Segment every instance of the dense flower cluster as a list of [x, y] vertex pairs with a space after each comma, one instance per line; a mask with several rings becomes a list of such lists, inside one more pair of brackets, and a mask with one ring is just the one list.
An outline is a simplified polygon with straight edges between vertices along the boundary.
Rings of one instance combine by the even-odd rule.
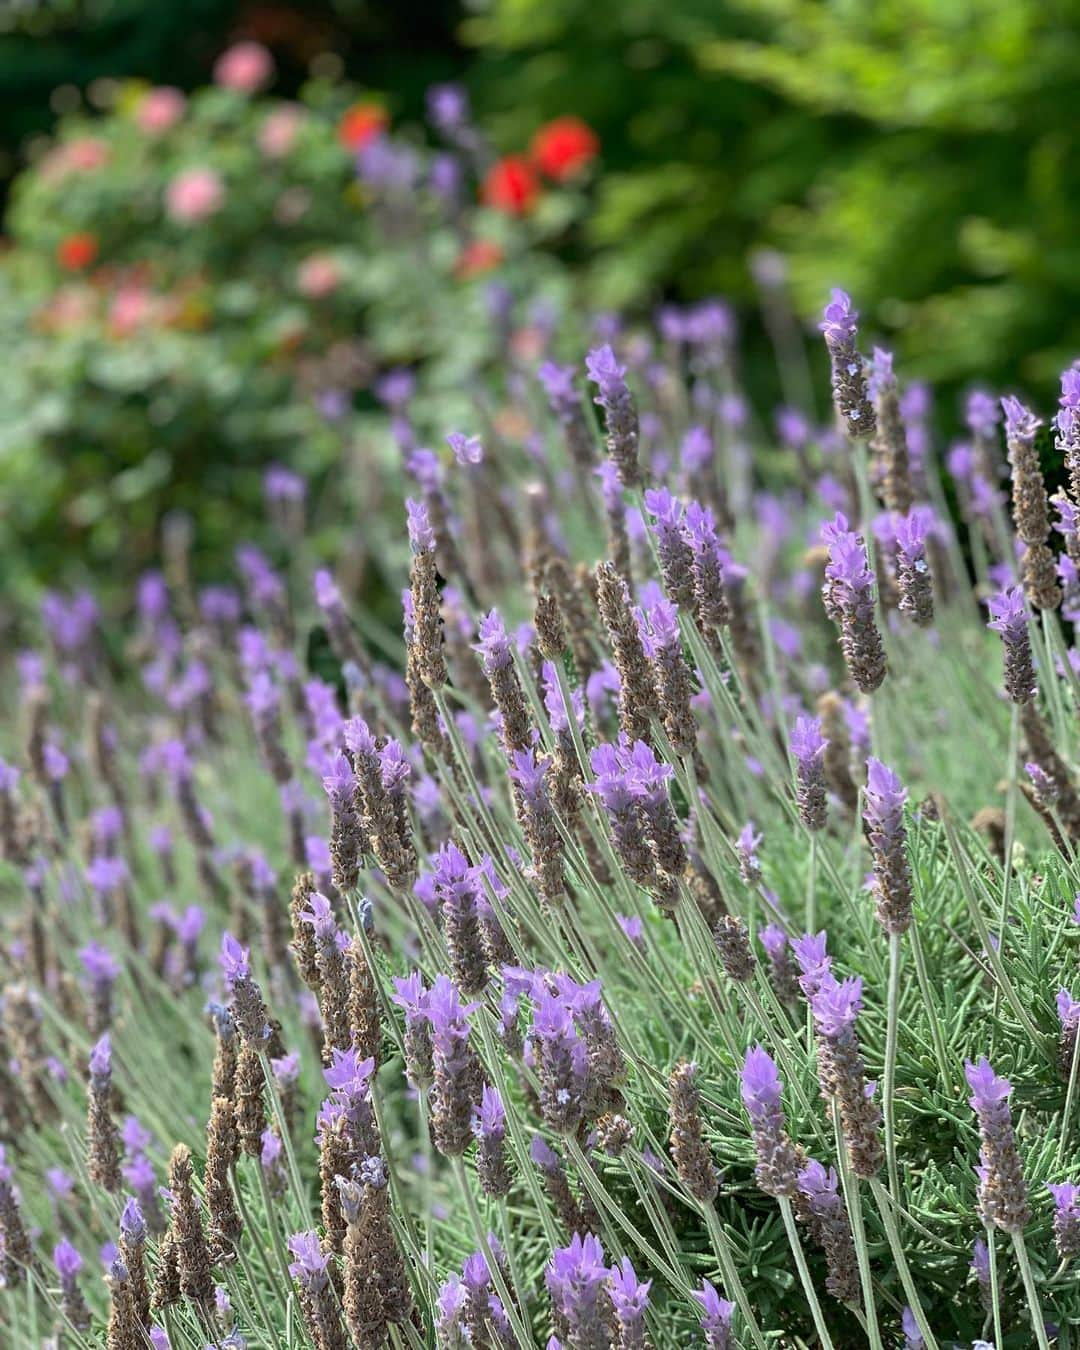
[[[1080, 1253], [1080, 1161], [1073, 1138], [1080, 1005], [1071, 993], [1080, 812], [1074, 768], [1077, 658], [1041, 585], [1044, 496], [1031, 459], [1034, 413], [974, 398], [962, 482], [948, 483], [926, 409], [883, 351], [862, 367], [850, 301], [838, 294], [823, 323], [848, 440], [794, 408], [778, 419], [793, 456], [785, 488], [758, 472], [726, 308], [665, 309], [656, 336], [601, 315], [574, 365], [555, 361], [555, 322], [519, 336], [512, 298], [492, 313], [522, 351], [495, 404], [478, 401], [474, 431], [431, 426], [409, 371], [382, 371], [378, 394], [414, 485], [394, 514], [401, 637], [358, 601], [347, 557], [324, 558], [318, 504], [299, 475], [275, 465], [266, 476], [266, 510], [287, 549], [236, 548], [236, 583], [196, 589], [191, 555], [177, 544], [139, 584], [123, 634], [90, 595], [46, 597], [36, 645], [11, 664], [0, 770], [0, 979], [0, 1341], [24, 1347], [45, 1327], [117, 1350], [311, 1343], [319, 1350], [408, 1346], [633, 1350], [780, 1345], [953, 1347], [990, 1332], [1047, 1350], [1050, 1326], [1080, 1316], [1069, 1268]], [[371, 178], [403, 191], [376, 108], [349, 108], [339, 129]], [[565, 123], [532, 150], [549, 179], [576, 174], [595, 148]], [[1002, 508], [968, 511], [999, 466], [1000, 433], [1008, 438], [1016, 537]], [[251, 50], [221, 66], [222, 93], [248, 100], [270, 75]], [[432, 118], [463, 155], [477, 152], [464, 103], [443, 89]], [[1075, 563], [1080, 502], [1055, 497], [1064, 558]], [[966, 1071], [974, 1119], [957, 1108]], [[985, 596], [1000, 644], [977, 617]], [[944, 488], [966, 505], [954, 524]]]

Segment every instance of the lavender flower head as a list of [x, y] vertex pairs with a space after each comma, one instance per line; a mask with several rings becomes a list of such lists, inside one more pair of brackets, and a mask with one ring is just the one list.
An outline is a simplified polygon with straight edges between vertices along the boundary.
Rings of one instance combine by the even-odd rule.
[[431, 525], [427, 505], [423, 502], [409, 497], [406, 502], [408, 532], [411, 550], [415, 554], [428, 553], [433, 552], [436, 546], [435, 534]]
[[839, 513], [822, 531], [829, 553], [823, 596], [827, 615], [840, 625], [840, 645], [851, 677], [863, 693], [872, 693], [880, 686], [886, 676], [886, 660], [874, 613], [874, 577], [869, 567], [862, 537], [849, 529], [846, 517]]
[[800, 1161], [785, 1131], [785, 1120], [781, 1100], [782, 1086], [775, 1062], [759, 1044], [747, 1050], [740, 1078], [741, 1099], [750, 1119], [758, 1160], [755, 1175], [761, 1189], [769, 1195], [792, 1198], [797, 1192]]
[[76, 1277], [84, 1264], [83, 1259], [79, 1252], [67, 1238], [62, 1238], [53, 1249], [53, 1257], [54, 1265], [63, 1287], [68, 1290], [73, 1284]]
[[1001, 399], [1001, 406], [1004, 413], [1006, 438], [1011, 441], [1033, 441], [1042, 422], [1034, 413], [1016, 398], [1012, 396], [1006, 396]]
[[902, 815], [908, 793], [894, 772], [874, 757], [867, 762], [866, 806], [863, 815], [872, 849], [877, 917], [889, 934], [901, 934], [910, 927], [912, 916], [912, 879], [906, 851], [906, 831]]
[[290, 1275], [305, 1289], [312, 1292], [320, 1291], [325, 1287], [328, 1279], [327, 1270], [328, 1258], [322, 1251], [320, 1240], [316, 1232], [310, 1230], [294, 1234], [287, 1241], [288, 1250], [294, 1259], [288, 1266]]
[[991, 438], [995, 436], [997, 427], [1002, 419], [998, 402], [990, 394], [983, 390], [974, 390], [969, 394], [966, 405], [965, 418], [968, 427], [975, 436], [983, 438]]
[[895, 528], [897, 584], [900, 594], [898, 606], [902, 613], [908, 614], [918, 626], [927, 626], [933, 619], [933, 593], [932, 578], [926, 556], [926, 544], [934, 524], [934, 516], [929, 508], [916, 506], [895, 520]]
[[484, 452], [480, 438], [476, 436], [470, 437], [460, 433], [451, 433], [446, 438], [447, 443], [450, 447], [458, 464], [463, 466], [476, 465], [482, 462], [484, 458]]
[[575, 1233], [567, 1247], [556, 1249], [545, 1271], [545, 1280], [555, 1312], [567, 1329], [567, 1339], [574, 1350], [608, 1350], [610, 1338], [605, 1322], [605, 1306], [601, 1296], [608, 1278], [603, 1249], [598, 1239], [589, 1233], [584, 1236]]
[[988, 607], [991, 617], [986, 626], [1001, 635], [1004, 648], [1004, 682], [1007, 694], [1014, 703], [1023, 704], [1030, 702], [1035, 694], [1036, 683], [1023, 590], [1012, 584], [988, 599]]
[[732, 1320], [735, 1309], [734, 1303], [721, 1297], [715, 1287], [709, 1280], [704, 1279], [700, 1289], [693, 1291], [693, 1297], [701, 1306], [700, 1325], [705, 1337], [705, 1343], [709, 1350], [729, 1350], [732, 1344]]
[[1009, 1101], [1013, 1086], [1009, 1081], [996, 1075], [988, 1061], [983, 1056], [976, 1064], [966, 1063], [965, 1074], [972, 1093], [969, 1102], [977, 1117], [980, 1131], [980, 1165], [977, 1170], [980, 1215], [988, 1226], [992, 1224], [1010, 1233], [1020, 1233], [1032, 1217], [1027, 1199], [1027, 1188], [1013, 1130]]
[[105, 1032], [92, 1048], [88, 1064], [91, 1081], [96, 1090], [107, 1088], [111, 1080], [112, 1062], [111, 1040], [109, 1034]]
[[610, 345], [605, 344], [589, 352], [586, 357], [586, 368], [589, 380], [596, 385], [598, 391], [594, 401], [604, 410], [607, 428], [607, 447], [609, 455], [617, 468], [620, 482], [625, 489], [634, 489], [640, 485], [641, 473], [638, 458], [638, 418], [633, 398], [625, 381], [626, 367], [618, 362]]
[[827, 822], [826, 809], [826, 789], [823, 760], [828, 743], [822, 732], [820, 719], [801, 716], [796, 719], [789, 743], [796, 765], [797, 800], [800, 818], [805, 826], [812, 831], [823, 829]]
[[644, 1316], [649, 1304], [649, 1297], [652, 1281], [639, 1279], [629, 1258], [625, 1256], [608, 1270], [607, 1290], [619, 1327], [620, 1335], [619, 1350], [638, 1350], [645, 1346], [644, 1333]]
[[1058, 1255], [1063, 1260], [1070, 1260], [1080, 1253], [1080, 1186], [1069, 1182], [1057, 1183], [1047, 1183], [1047, 1189], [1054, 1199], [1053, 1227]]
[[875, 427], [874, 411], [868, 397], [866, 376], [862, 359], [855, 346], [858, 316], [847, 293], [834, 287], [830, 302], [825, 306], [819, 327], [823, 334], [831, 361], [834, 403], [851, 439], [865, 439], [873, 434]]
[[858, 976], [838, 981], [829, 968], [823, 968], [814, 977], [815, 986], [808, 996], [819, 1043], [818, 1068], [823, 1093], [837, 1102], [845, 1144], [855, 1173], [862, 1178], [873, 1177], [883, 1162], [883, 1151], [880, 1139], [880, 1113], [872, 1101], [873, 1087], [866, 1082], [864, 1065], [856, 1032], [856, 1020], [862, 1004], [862, 980]]
[[485, 674], [490, 676], [510, 665], [512, 660], [510, 641], [502, 619], [497, 610], [493, 609], [480, 621], [478, 636], [480, 640], [472, 648], [479, 653]]

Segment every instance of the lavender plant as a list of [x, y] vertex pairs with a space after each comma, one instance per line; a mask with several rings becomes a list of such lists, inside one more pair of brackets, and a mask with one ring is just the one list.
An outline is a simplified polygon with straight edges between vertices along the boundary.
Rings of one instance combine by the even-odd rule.
[[[250, 547], [237, 551], [238, 580], [199, 590], [176, 567], [140, 585], [128, 644], [89, 595], [47, 597], [37, 642], [6, 671], [0, 771], [0, 1257], [1, 1344], [115, 1350], [547, 1346], [551, 1350], [988, 1345], [1061, 1345], [1080, 1318], [1080, 1140], [1077, 1136], [1080, 799], [1075, 774], [1080, 663], [1060, 601], [1076, 539], [1072, 486], [1055, 499], [1064, 554], [1055, 560], [1033, 412], [1004, 401], [1016, 534], [1004, 511], [997, 405], [973, 402], [971, 453], [942, 455], [926, 420], [927, 397], [880, 353], [863, 363], [850, 300], [838, 292], [823, 321], [839, 420], [817, 427], [811, 408], [784, 411], [782, 459], [758, 458], [726, 312], [711, 306], [663, 316], [660, 338], [603, 321], [590, 354], [555, 351], [553, 335], [476, 398], [477, 435], [413, 422], [408, 380], [395, 380], [388, 415], [416, 488], [401, 508], [402, 638], [382, 630], [339, 582], [314, 528], [279, 567]], [[335, 679], [303, 668], [311, 623], [329, 628]], [[1057, 430], [1072, 447], [1076, 381], [1067, 379]]]

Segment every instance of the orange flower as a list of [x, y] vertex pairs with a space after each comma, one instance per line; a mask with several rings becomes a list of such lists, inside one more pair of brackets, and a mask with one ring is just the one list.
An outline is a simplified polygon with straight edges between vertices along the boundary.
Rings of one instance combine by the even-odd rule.
[[486, 174], [481, 187], [481, 198], [485, 204], [497, 210], [514, 215], [525, 215], [532, 209], [539, 196], [541, 186], [529, 161], [522, 156], [509, 155], [496, 162]]
[[596, 157], [599, 150], [599, 140], [591, 128], [577, 117], [565, 116], [553, 120], [541, 127], [534, 136], [531, 149], [534, 163], [543, 174], [555, 181], [564, 181], [573, 177]]
[[388, 121], [387, 113], [380, 105], [370, 102], [360, 102], [351, 106], [343, 115], [338, 126], [338, 139], [348, 149], [354, 152], [359, 152], [386, 128]]
[[455, 274], [460, 279], [467, 279], [487, 272], [498, 266], [503, 261], [504, 253], [500, 245], [493, 240], [477, 239], [471, 241], [464, 247], [457, 260], [455, 267]]
[[56, 256], [60, 266], [69, 271], [80, 271], [90, 266], [98, 256], [99, 246], [95, 235], [88, 232], [78, 232], [64, 238], [57, 247]]

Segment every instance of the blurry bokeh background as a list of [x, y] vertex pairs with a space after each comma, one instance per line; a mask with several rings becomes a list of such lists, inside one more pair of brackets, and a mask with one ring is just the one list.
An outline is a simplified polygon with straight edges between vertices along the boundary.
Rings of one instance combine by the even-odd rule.
[[[401, 443], [385, 433], [403, 367], [414, 381], [413, 420], [433, 440], [454, 427], [516, 435], [499, 421], [498, 391], [508, 349], [524, 375], [547, 349], [578, 360], [600, 313], [653, 314], [659, 306], [721, 296], [733, 306], [741, 335], [738, 377], [767, 430], [781, 400], [821, 419], [810, 392], [819, 355], [811, 341], [805, 379], [795, 348], [831, 284], [844, 284], [907, 377], [933, 380], [940, 439], [956, 434], [961, 396], [975, 384], [1023, 391], [1047, 412], [1055, 405], [1057, 375], [1080, 349], [1080, 0], [428, 0], [317, 0], [256, 4], [205, 0], [44, 0], [0, 7], [0, 103], [3, 251], [0, 258], [0, 531], [8, 608], [46, 582], [130, 580], [160, 549], [164, 526], [196, 527], [195, 566], [210, 572], [263, 517], [266, 468], [279, 464], [309, 483], [310, 541], [354, 558], [359, 578], [399, 528]], [[790, 387], [780, 389], [763, 352], [787, 344]], [[326, 499], [363, 515], [362, 541], [343, 516], [319, 510]]]

